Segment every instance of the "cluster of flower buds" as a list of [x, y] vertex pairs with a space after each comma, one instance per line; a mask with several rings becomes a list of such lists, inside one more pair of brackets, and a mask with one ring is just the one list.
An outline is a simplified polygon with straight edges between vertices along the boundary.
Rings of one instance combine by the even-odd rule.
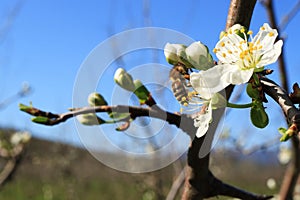
[[181, 63], [185, 65], [186, 67], [190, 68], [194, 68], [200, 70], [204, 70], [208, 69], [214, 65], [214, 63], [211, 55], [209, 52], [208, 48], [204, 44], [199, 41], [193, 43], [187, 47], [187, 46], [180, 44], [172, 44], [168, 43], [165, 45], [164, 52], [167, 62], [173, 65], [176, 65], [177, 63]]

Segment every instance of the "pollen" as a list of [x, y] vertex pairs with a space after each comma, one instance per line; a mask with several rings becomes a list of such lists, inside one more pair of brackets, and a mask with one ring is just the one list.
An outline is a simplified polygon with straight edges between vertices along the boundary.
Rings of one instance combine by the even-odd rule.
[[226, 56], [226, 53], [222, 53], [222, 55], [225, 59]]
[[180, 113], [183, 113], [183, 108], [181, 107], [180, 109]]
[[269, 35], [270, 37], [274, 36], [274, 32], [270, 32]]
[[254, 32], [250, 30], [246, 33], [249, 35], [252, 35], [253, 33]]
[[217, 53], [219, 50], [220, 49], [214, 48], [213, 51], [215, 53]]
[[243, 27], [240, 31], [241, 33], [245, 33], [245, 29]]
[[182, 97], [181, 100], [182, 101], [186, 101], [187, 100], [186, 97]]
[[228, 50], [228, 53], [230, 54], [234, 53], [230, 50]]
[[245, 58], [245, 56], [244, 52], [241, 52], [240, 54], [240, 58], [243, 59]]
[[225, 43], [223, 42], [222, 41], [220, 45], [223, 47], [225, 46]]
[[265, 30], [265, 27], [263, 27], [259, 28], [263, 31]]
[[186, 102], [182, 105], [187, 107], [188, 105], [188, 103]]

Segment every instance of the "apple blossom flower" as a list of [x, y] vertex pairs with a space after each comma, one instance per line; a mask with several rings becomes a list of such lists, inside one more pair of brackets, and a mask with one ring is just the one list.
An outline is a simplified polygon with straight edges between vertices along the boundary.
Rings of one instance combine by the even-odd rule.
[[198, 73], [192, 73], [190, 77], [190, 81], [193, 87], [198, 93], [203, 94], [215, 93], [220, 91], [230, 84], [236, 85], [245, 83], [249, 81], [254, 72], [258, 72], [263, 70], [265, 66], [274, 63], [278, 58], [281, 53], [281, 49], [283, 44], [282, 40], [277, 41], [274, 45], [274, 43], [278, 34], [276, 30], [271, 28], [266, 22], [260, 29], [260, 30], [254, 38], [252, 36], [252, 31], [248, 31], [251, 41], [248, 41], [247, 36], [243, 27], [240, 31], [244, 34], [244, 37], [239, 36], [235, 31], [231, 31], [225, 34], [216, 45], [214, 51], [219, 60], [219, 64], [205, 71], [201, 71]]

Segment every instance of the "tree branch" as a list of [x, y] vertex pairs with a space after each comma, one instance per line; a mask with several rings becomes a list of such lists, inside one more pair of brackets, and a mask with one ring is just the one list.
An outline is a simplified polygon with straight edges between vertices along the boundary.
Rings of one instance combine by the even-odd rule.
[[[219, 182], [212, 174], [209, 169], [209, 160], [210, 156], [209, 152], [211, 145], [214, 135], [217, 126], [222, 115], [217, 115], [213, 111], [213, 121], [210, 125], [208, 132], [205, 136], [206, 137], [198, 138], [195, 137], [188, 151], [188, 165], [187, 167], [185, 188], [182, 196], [182, 200], [186, 200], [201, 199], [213, 196], [220, 195], [222, 190], [223, 184], [219, 184]], [[229, 8], [226, 26], [226, 29], [230, 28], [233, 25], [238, 23], [248, 28], [249, 27], [256, 0], [232, 0]], [[226, 88], [226, 95], [227, 99], [229, 99], [233, 91], [234, 86], [231, 85]], [[236, 193], [236, 188], [231, 187], [225, 195], [233, 197]], [[248, 199], [260, 199], [258, 198], [254, 198], [250, 194]], [[238, 190], [246, 196], [249, 193]], [[204, 155], [200, 152], [204, 150], [207, 153]]]
[[[285, 90], [284, 90], [274, 82], [264, 77], [260, 79], [262, 84], [264, 92], [275, 100], [280, 106], [286, 117], [288, 124], [295, 125], [293, 126], [297, 129], [294, 131], [299, 132], [300, 128], [300, 112], [294, 105], [292, 101], [289, 97]], [[292, 143], [294, 151], [294, 161], [289, 167], [286, 172], [282, 185], [280, 192], [280, 199], [293, 199], [293, 192], [297, 183], [300, 171], [300, 158], [299, 133], [297, 137], [292, 137]]]
[[73, 117], [84, 114], [93, 113], [99, 113], [104, 112], [108, 113], [112, 112], [121, 113], [130, 113], [130, 118], [134, 119], [138, 117], [151, 117], [163, 120], [168, 122], [168, 123], [176, 126], [184, 131], [189, 134], [193, 132], [193, 137], [196, 130], [194, 123], [193, 119], [188, 116], [184, 114], [172, 113], [165, 111], [155, 105], [149, 108], [132, 106], [121, 105], [117, 105], [113, 106], [103, 105], [105, 106], [86, 107], [71, 109], [71, 111], [65, 113], [57, 114], [49, 112], [46, 112], [34, 107], [32, 107], [22, 110], [25, 112], [33, 116], [42, 117], [48, 118], [48, 120], [42, 123], [44, 125], [53, 126], [64, 122]]

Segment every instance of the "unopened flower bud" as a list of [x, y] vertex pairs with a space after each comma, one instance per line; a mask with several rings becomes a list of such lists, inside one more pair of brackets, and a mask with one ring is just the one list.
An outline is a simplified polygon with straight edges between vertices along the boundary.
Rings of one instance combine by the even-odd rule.
[[118, 68], [115, 73], [114, 77], [114, 81], [121, 87], [126, 90], [133, 92], [135, 89], [135, 87], [133, 81], [132, 76], [128, 73], [122, 68]]
[[177, 64], [179, 62], [185, 63], [184, 62], [186, 58], [185, 52], [186, 46], [182, 44], [173, 44], [167, 43], [164, 48], [164, 52], [167, 62], [173, 65]]
[[99, 117], [94, 113], [86, 113], [88, 114], [84, 114], [76, 116], [77, 119], [81, 124], [86, 125], [90, 125], [88, 126], [95, 125], [100, 125], [105, 123], [105, 121]]
[[102, 95], [96, 92], [91, 93], [88, 97], [88, 102], [90, 106], [95, 106], [108, 105], [106, 101]]
[[210, 68], [214, 65], [212, 57], [207, 47], [199, 41], [193, 43], [189, 46], [186, 48], [185, 52], [187, 57], [187, 61], [195, 68], [199, 70], [206, 70]]

